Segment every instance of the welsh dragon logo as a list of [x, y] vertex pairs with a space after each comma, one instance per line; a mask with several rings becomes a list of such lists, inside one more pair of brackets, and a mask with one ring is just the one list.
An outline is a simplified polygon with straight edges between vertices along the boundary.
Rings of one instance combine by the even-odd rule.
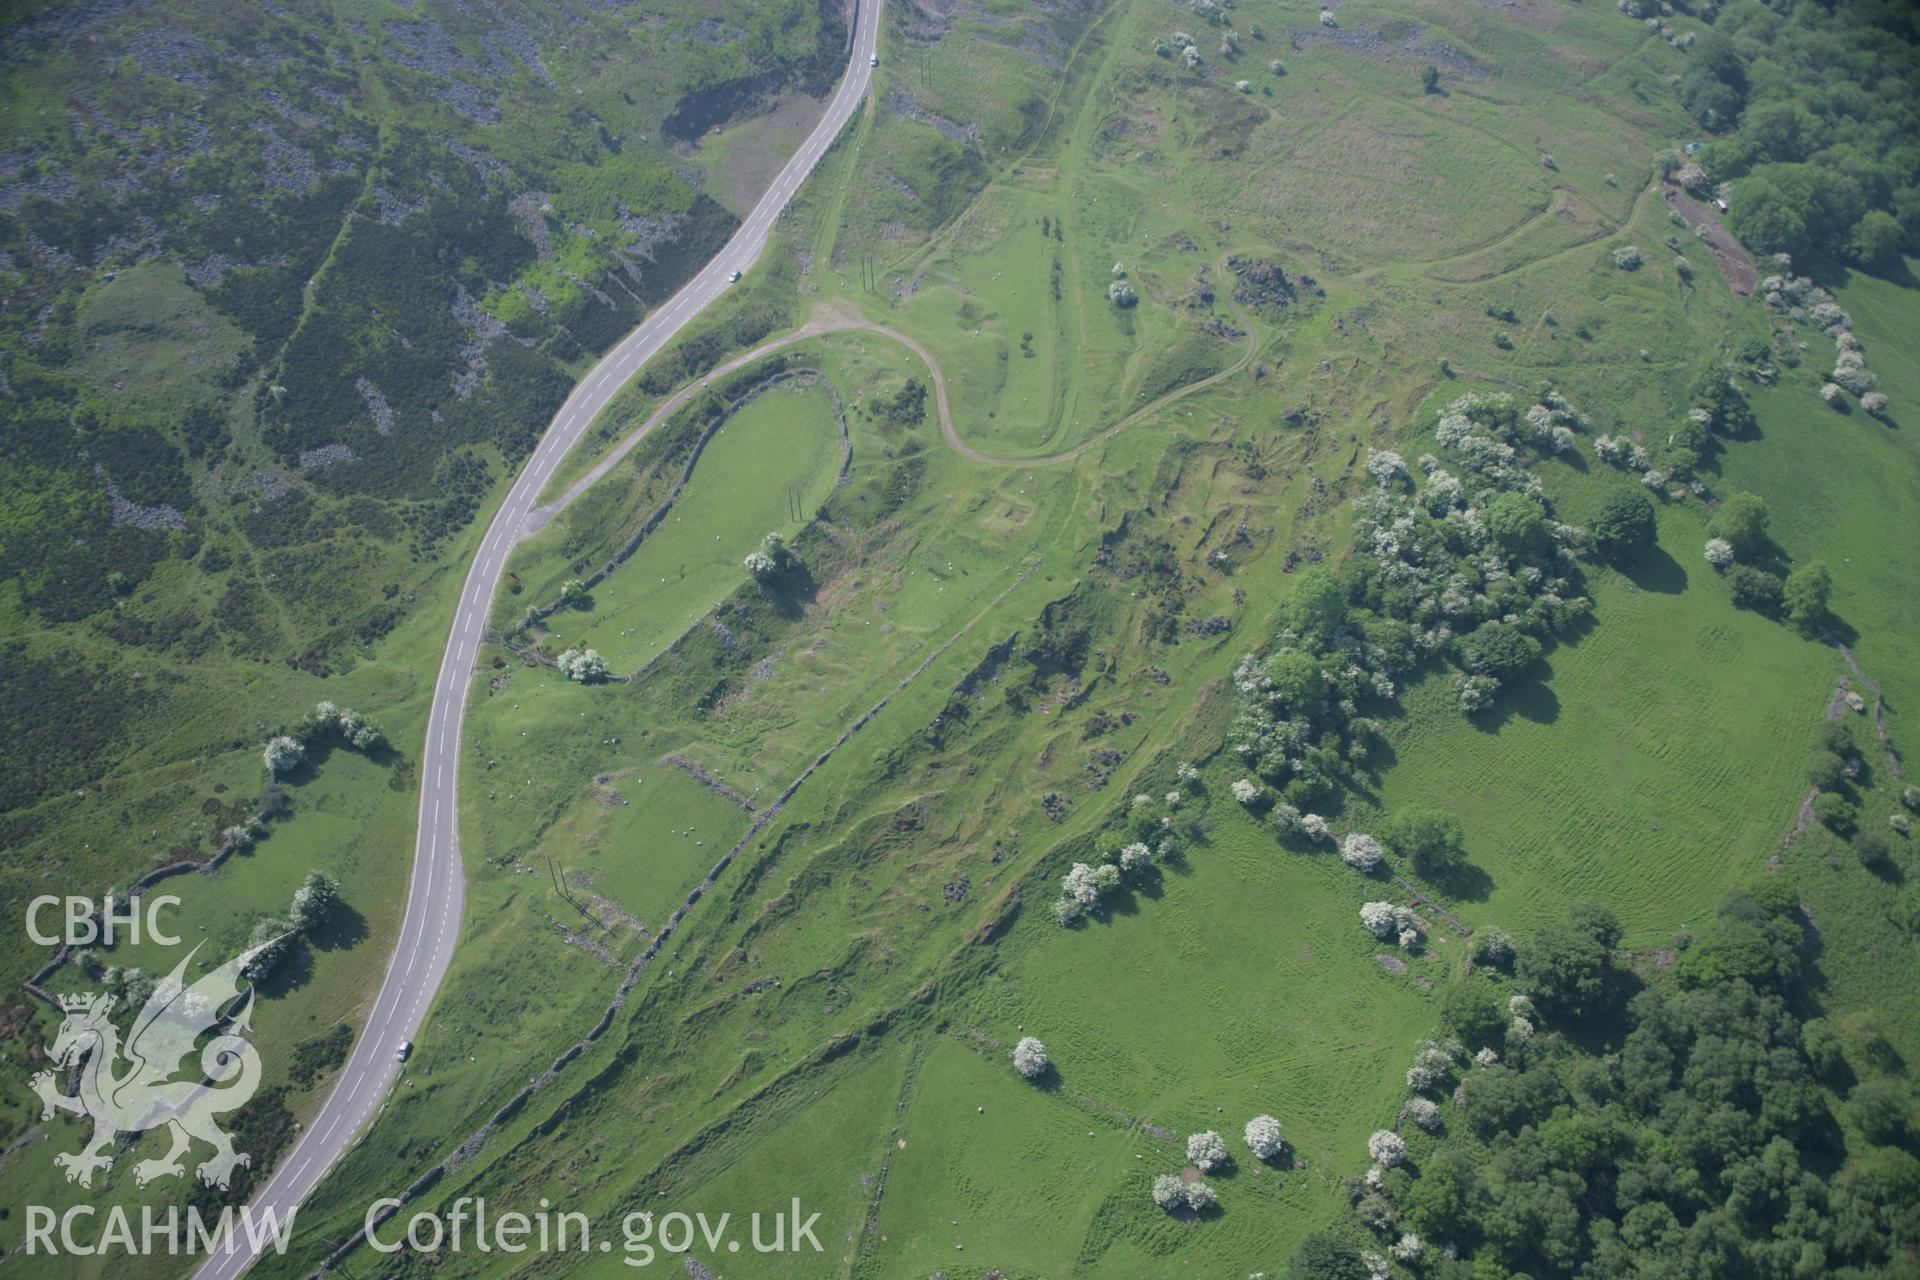
[[[238, 984], [253, 959], [273, 942], [246, 952], [186, 987], [184, 977], [192, 951], [158, 984], [131, 1025], [124, 1047], [110, 1015], [117, 1000], [103, 992], [61, 996], [65, 1018], [49, 1049], [49, 1057], [62, 1071], [78, 1068], [78, 1092], [62, 1093], [53, 1070], [35, 1074], [31, 1085], [44, 1104], [42, 1120], [62, 1111], [93, 1120], [94, 1134], [80, 1151], [55, 1155], [68, 1180], [90, 1188], [95, 1173], [112, 1167], [111, 1150], [119, 1137], [165, 1126], [171, 1130], [171, 1149], [161, 1158], [138, 1161], [133, 1172], [141, 1187], [160, 1177], [184, 1177], [182, 1159], [196, 1139], [213, 1147], [213, 1155], [197, 1167], [198, 1179], [209, 1186], [227, 1189], [234, 1170], [251, 1164], [215, 1119], [242, 1106], [254, 1095], [261, 1073], [257, 1050], [244, 1036], [253, 1002], [251, 983], [243, 994]], [[199, 1053], [199, 1071], [188, 1078], [175, 1079], [185, 1058], [207, 1032], [216, 1033]]]

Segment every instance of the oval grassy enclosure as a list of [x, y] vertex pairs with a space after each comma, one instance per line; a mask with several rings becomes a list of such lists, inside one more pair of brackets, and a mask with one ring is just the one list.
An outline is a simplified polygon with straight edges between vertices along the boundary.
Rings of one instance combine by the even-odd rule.
[[834, 398], [823, 382], [777, 384], [736, 411], [706, 445], [671, 512], [623, 564], [593, 590], [590, 609], [561, 609], [546, 620], [555, 650], [577, 645], [598, 649], [616, 673], [630, 672], [652, 657], [735, 588], [746, 573], [740, 562], [772, 530], [790, 538], [811, 518], [833, 489], [841, 458]]

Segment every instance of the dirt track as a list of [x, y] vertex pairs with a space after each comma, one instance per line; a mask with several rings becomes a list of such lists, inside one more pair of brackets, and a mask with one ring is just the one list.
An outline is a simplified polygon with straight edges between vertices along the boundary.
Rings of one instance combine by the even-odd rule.
[[1177, 400], [1214, 385], [1247, 368], [1259, 346], [1258, 335], [1250, 332], [1239, 359], [1215, 374], [1183, 386], [1130, 413], [1082, 443], [1056, 453], [1032, 457], [1004, 457], [985, 453], [965, 443], [954, 424], [943, 374], [932, 354], [914, 339], [894, 329], [870, 321], [849, 307], [824, 305], [799, 329], [739, 354], [679, 389], [557, 498], [533, 510], [518, 536], [531, 536], [601, 479], [660, 423], [690, 400], [713, 379], [732, 373], [779, 350], [809, 338], [835, 332], [860, 330], [878, 334], [907, 348], [925, 364], [932, 382], [942, 434], [949, 447], [962, 457], [984, 464], [1009, 467], [1047, 466], [1071, 460], [1100, 445], [1119, 432]]
[[1679, 214], [1688, 227], [1698, 232], [1701, 241], [1709, 250], [1717, 267], [1732, 291], [1739, 297], [1751, 296], [1759, 280], [1757, 269], [1746, 252], [1723, 226], [1717, 210], [1694, 199], [1675, 183], [1663, 183], [1663, 196], [1669, 209]]

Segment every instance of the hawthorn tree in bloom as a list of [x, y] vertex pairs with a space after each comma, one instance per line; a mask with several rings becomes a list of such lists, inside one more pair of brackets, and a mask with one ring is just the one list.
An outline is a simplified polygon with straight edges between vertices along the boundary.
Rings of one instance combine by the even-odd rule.
[[556, 660], [556, 664], [561, 672], [574, 682], [585, 684], [596, 683], [609, 677], [609, 669], [604, 659], [593, 648], [576, 648], [565, 650]]
[[1453, 1042], [1443, 1044], [1432, 1040], [1425, 1040], [1418, 1045], [1413, 1062], [1406, 1075], [1408, 1087], [1417, 1091], [1424, 1091], [1444, 1081], [1451, 1072], [1460, 1046]]
[[1407, 1144], [1399, 1134], [1389, 1130], [1379, 1130], [1372, 1134], [1368, 1142], [1369, 1155], [1375, 1164], [1391, 1169], [1403, 1162], [1407, 1154]]
[[1365, 464], [1369, 476], [1381, 487], [1391, 486], [1408, 477], [1408, 472], [1403, 458], [1399, 453], [1388, 450], [1375, 450], [1369, 454]]
[[304, 747], [295, 739], [281, 734], [268, 741], [263, 751], [263, 762], [270, 775], [277, 776], [295, 767], [304, 758]]
[[1021, 1039], [1012, 1050], [1010, 1055], [1017, 1072], [1030, 1081], [1036, 1079], [1046, 1072], [1050, 1064], [1050, 1059], [1043, 1043], [1036, 1038], [1029, 1036]]
[[1372, 836], [1360, 833], [1351, 833], [1342, 840], [1341, 856], [1347, 864], [1365, 873], [1370, 873], [1379, 867], [1383, 860], [1383, 851], [1379, 841]]
[[1217, 1202], [1217, 1197], [1210, 1186], [1202, 1182], [1187, 1183], [1176, 1174], [1163, 1174], [1155, 1179], [1152, 1192], [1155, 1203], [1164, 1210], [1173, 1212], [1185, 1207], [1198, 1213], [1213, 1207]]
[[1082, 909], [1089, 909], [1097, 904], [1101, 891], [1093, 866], [1076, 861], [1062, 881], [1063, 894], [1080, 905]]
[[293, 896], [288, 918], [296, 930], [306, 934], [325, 926], [339, 908], [341, 899], [339, 883], [332, 875], [313, 869]]
[[1246, 1123], [1243, 1139], [1250, 1150], [1258, 1159], [1267, 1160], [1278, 1154], [1284, 1145], [1280, 1124], [1273, 1116], [1264, 1114], [1255, 1117]]
[[1226, 1143], [1218, 1132], [1210, 1130], [1190, 1135], [1187, 1142], [1187, 1159], [1203, 1172], [1212, 1172], [1226, 1164], [1230, 1158]]

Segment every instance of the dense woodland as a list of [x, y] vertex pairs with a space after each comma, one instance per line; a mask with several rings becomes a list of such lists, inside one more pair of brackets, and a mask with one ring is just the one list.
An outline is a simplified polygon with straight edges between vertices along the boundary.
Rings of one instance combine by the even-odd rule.
[[[1815, 1011], [1818, 939], [1786, 877], [1767, 874], [1730, 893], [1713, 922], [1660, 957], [1620, 955], [1618, 925], [1604, 908], [1583, 905], [1521, 946], [1512, 966], [1485, 964], [1446, 1000], [1447, 1027], [1476, 1060], [1433, 1086], [1453, 1093], [1439, 1140], [1375, 1178], [1349, 1181], [1358, 1217], [1387, 1238], [1414, 1236], [1435, 1277], [1688, 1277], [1854, 1277], [1910, 1275], [1920, 1235], [1920, 1168], [1910, 1093], [1884, 1040], [1844, 1036]], [[1334, 1234], [1309, 1238], [1289, 1270], [1295, 1280], [1365, 1279], [1364, 1248]], [[1637, 972], [1648, 959], [1672, 969], [1644, 982]], [[1848, 1096], [1838, 1115], [1828, 1104], [1828, 1088]]]
[[1685, 106], [1714, 137], [1696, 157], [1714, 183], [1732, 183], [1728, 220], [1750, 250], [1841, 257], [1878, 271], [1900, 271], [1898, 253], [1920, 250], [1920, 10], [1889, 0], [1861, 0], [1833, 5], [1741, 0], [1699, 12], [1713, 29], [1693, 45], [1679, 92]]

